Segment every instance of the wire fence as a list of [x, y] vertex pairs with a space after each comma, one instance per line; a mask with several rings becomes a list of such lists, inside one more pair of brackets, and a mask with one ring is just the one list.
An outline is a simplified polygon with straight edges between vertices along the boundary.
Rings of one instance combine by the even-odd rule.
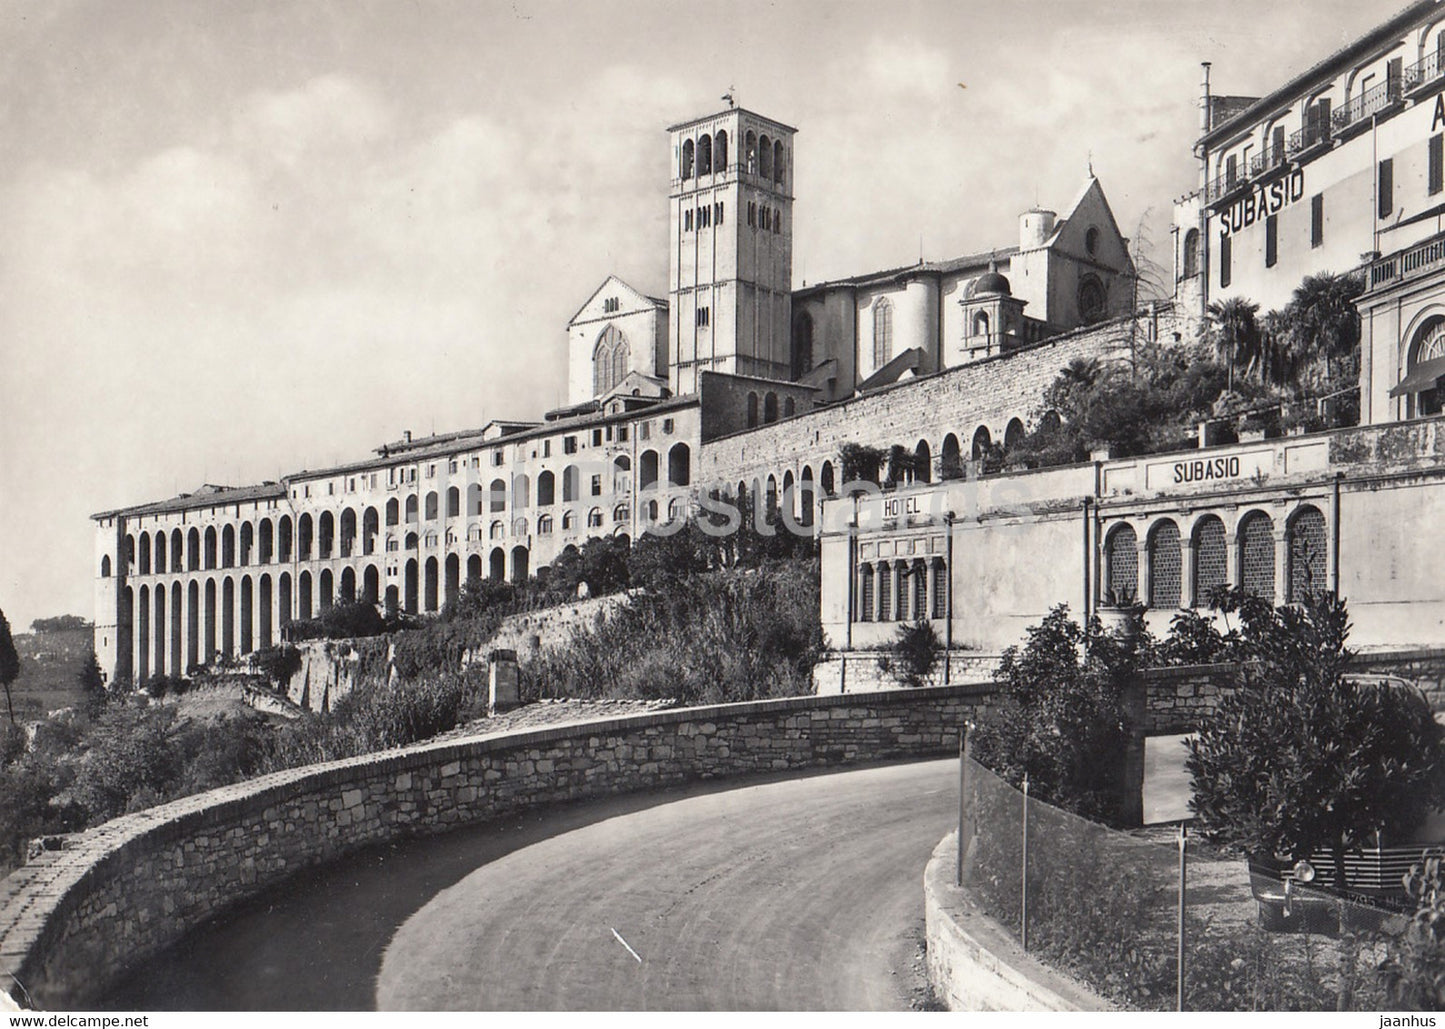
[[982, 909], [1016, 937], [1025, 950], [1123, 1007], [1145, 1010], [1266, 1011], [1328, 1010], [1369, 1011], [1392, 1008], [1378, 970], [1409, 919], [1292, 883], [1285, 903], [1282, 883], [1262, 883], [1281, 895], [1280, 904], [1255, 902], [1245, 860], [1221, 856], [1179, 835], [1169, 840], [1116, 831], [1031, 798], [967, 756], [962, 758], [958, 878]]

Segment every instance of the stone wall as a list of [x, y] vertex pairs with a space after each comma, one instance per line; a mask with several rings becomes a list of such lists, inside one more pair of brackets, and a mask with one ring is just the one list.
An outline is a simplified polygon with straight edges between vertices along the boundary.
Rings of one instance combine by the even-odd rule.
[[966, 890], [955, 885], [957, 834], [951, 832], [934, 851], [924, 876], [926, 955], [928, 980], [937, 997], [952, 1011], [1111, 1011], [1107, 1002], [1084, 987], [1058, 974], [1023, 952], [1009, 933], [970, 902]]
[[1419, 648], [1407, 650], [1376, 651], [1358, 654], [1350, 666], [1352, 670], [1365, 674], [1392, 675], [1411, 681], [1424, 692], [1434, 712], [1445, 711], [1445, 648]]
[[32, 1006], [75, 1006], [95, 997], [127, 970], [219, 911], [302, 870], [364, 846], [400, 837], [438, 833], [551, 803], [656, 788], [696, 779], [955, 753], [960, 725], [979, 714], [980, 692], [967, 687], [943, 687], [839, 697], [810, 697], [679, 710], [520, 733], [490, 739], [438, 743], [282, 772], [128, 815], [77, 835], [0, 882], [0, 978], [16, 977]]
[[[831, 695], [908, 688], [898, 681], [890, 670], [886, 670], [880, 660], [886, 656], [882, 651], [857, 650], [831, 654], [814, 665], [812, 676], [815, 695]], [[930, 677], [930, 685], [990, 684], [1000, 655], [956, 650], [939, 656], [938, 666]]]
[[[823, 461], [838, 462], [839, 448], [848, 442], [886, 448], [898, 443], [912, 450], [920, 439], [927, 439], [935, 465], [941, 456], [944, 438], [953, 433], [967, 458], [976, 429], [986, 427], [994, 441], [1001, 441], [1010, 419], [1018, 418], [1031, 428], [1035, 425], [1044, 392], [1062, 368], [1078, 357], [1106, 359], [1126, 355], [1132, 334], [1146, 332], [1144, 321], [1127, 318], [1052, 338], [1026, 349], [954, 368], [916, 380], [907, 381], [779, 423], [709, 441], [702, 447], [696, 481], [703, 484], [764, 481], [769, 473], [777, 476], [780, 486], [783, 472], [790, 470], [800, 479], [803, 466], [810, 466], [818, 483]], [[1181, 328], [1173, 308], [1160, 308], [1157, 332], [1166, 339]]]

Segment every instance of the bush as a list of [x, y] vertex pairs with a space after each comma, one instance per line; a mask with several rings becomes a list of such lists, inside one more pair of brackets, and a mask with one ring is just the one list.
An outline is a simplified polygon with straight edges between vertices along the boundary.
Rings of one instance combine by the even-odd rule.
[[921, 620], [911, 624], [900, 624], [890, 651], [892, 658], [890, 665], [895, 678], [905, 686], [919, 687], [930, 681], [943, 647], [931, 623]]
[[299, 649], [289, 644], [282, 644], [264, 648], [253, 653], [250, 658], [251, 667], [264, 676], [273, 687], [284, 687], [301, 670], [302, 661]]
[[385, 619], [373, 604], [363, 601], [335, 604], [316, 618], [305, 620], [296, 620], [286, 624], [284, 634], [287, 640], [297, 642], [310, 639], [340, 639], [363, 638], [381, 635], [396, 627]]
[[1395, 1009], [1437, 1011], [1445, 1010], [1445, 878], [1442, 874], [1442, 855], [1438, 852], [1424, 854], [1421, 861], [1413, 865], [1405, 878], [1406, 892], [1415, 901], [1416, 909], [1410, 925], [1404, 934], [1390, 943], [1387, 956], [1380, 969], [1380, 977], [1391, 1007]]

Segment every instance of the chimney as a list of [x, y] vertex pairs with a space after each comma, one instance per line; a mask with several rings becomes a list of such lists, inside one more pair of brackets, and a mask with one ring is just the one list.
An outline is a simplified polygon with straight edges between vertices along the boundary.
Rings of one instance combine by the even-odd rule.
[[411, 430], [404, 430], [404, 442], [409, 443], [412, 441], [412, 434]]
[[1211, 93], [1210, 78], [1211, 62], [1202, 62], [1202, 74], [1200, 104], [1200, 133], [1201, 137], [1209, 132], [1211, 125]]

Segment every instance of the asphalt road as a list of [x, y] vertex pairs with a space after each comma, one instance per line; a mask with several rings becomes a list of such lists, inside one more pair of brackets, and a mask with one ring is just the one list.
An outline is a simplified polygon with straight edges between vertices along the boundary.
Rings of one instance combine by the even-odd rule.
[[376, 995], [379, 1009], [474, 1010], [815, 1010], [907, 1010], [922, 902], [921, 877], [928, 855], [956, 819], [955, 761], [888, 766], [773, 783], [699, 796], [608, 819], [533, 844], [479, 868], [437, 896], [402, 925], [385, 950]]
[[[439, 837], [381, 846], [303, 874], [191, 934], [145, 965], [96, 1007], [114, 1010], [364, 1010], [380, 1006], [437, 1009], [907, 1009], [922, 907], [921, 876], [928, 855], [956, 818], [956, 762], [884, 766], [743, 785], [720, 783], [566, 805]], [[643, 960], [638, 962], [612, 934], [614, 928]]]

